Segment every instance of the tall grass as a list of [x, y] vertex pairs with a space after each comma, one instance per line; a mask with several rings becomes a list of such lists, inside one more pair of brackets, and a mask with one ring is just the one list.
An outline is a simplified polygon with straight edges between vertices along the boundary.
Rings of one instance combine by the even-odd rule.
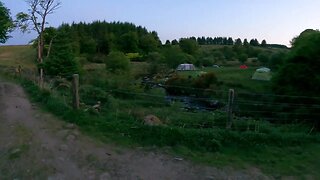
[[[136, 106], [135, 102], [126, 101], [125, 107], [121, 99], [113, 98], [100, 114], [91, 114], [81, 110], [74, 110], [60, 98], [54, 97], [47, 91], [40, 90], [37, 86], [32, 83], [26, 81], [22, 84], [33, 100], [42, 104], [49, 111], [60, 117], [66, 121], [74, 123], [78, 125], [89, 134], [96, 135], [102, 139], [112, 139], [121, 142], [130, 142], [130, 144], [138, 144], [146, 146], [151, 146], [155, 145], [160, 147], [167, 146], [184, 146], [196, 150], [210, 151], [212, 152], [219, 151], [221, 147], [234, 146], [242, 147], [267, 145], [268, 146], [294, 146], [317, 142], [320, 142], [319, 136], [315, 135], [309, 135], [303, 132], [292, 132], [282, 133], [275, 128], [268, 124], [260, 125], [263, 131], [255, 131], [252, 129], [243, 130], [238, 124], [239, 131], [236, 130], [232, 131], [223, 129], [219, 127], [219, 121], [224, 123], [222, 115], [213, 115], [201, 116], [201, 114], [188, 115], [184, 113], [177, 113], [176, 109], [171, 107], [164, 108], [165, 110], [163, 114], [171, 115], [164, 126], [152, 127], [147, 126], [142, 123], [142, 118], [147, 112], [144, 112], [139, 115], [133, 113]], [[157, 114], [161, 109], [153, 108], [148, 112]], [[185, 123], [185, 127], [180, 125]], [[192, 125], [197, 123], [199, 126]]]

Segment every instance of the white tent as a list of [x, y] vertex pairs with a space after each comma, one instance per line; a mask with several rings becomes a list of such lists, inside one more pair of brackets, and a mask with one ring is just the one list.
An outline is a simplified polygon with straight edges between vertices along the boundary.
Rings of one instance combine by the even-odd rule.
[[180, 64], [177, 68], [176, 70], [181, 71], [191, 71], [196, 70], [195, 66], [192, 64]]
[[272, 77], [271, 72], [272, 71], [268, 68], [265, 67], [257, 69], [255, 73], [253, 74], [252, 79], [256, 80], [265, 81], [270, 81]]
[[269, 68], [263, 67], [258, 69], [255, 71], [262, 73], [269, 73], [271, 70]]

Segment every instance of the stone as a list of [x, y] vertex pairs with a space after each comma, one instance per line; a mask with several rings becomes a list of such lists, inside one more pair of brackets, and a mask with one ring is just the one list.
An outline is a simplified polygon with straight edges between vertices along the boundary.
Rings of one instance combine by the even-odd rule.
[[62, 162], [64, 162], [66, 160], [62, 157], [57, 158]]
[[144, 119], [144, 123], [145, 125], [154, 126], [158, 126], [163, 124], [159, 118], [157, 116], [153, 115], [147, 115]]
[[110, 180], [111, 178], [110, 174], [106, 172], [100, 175], [99, 180]]
[[88, 175], [87, 179], [88, 177], [88, 180], [92, 180], [96, 179], [96, 172], [92, 170], [88, 171], [87, 175]]
[[72, 131], [72, 134], [76, 136], [79, 136], [80, 134], [80, 132], [76, 130]]
[[71, 134], [69, 135], [68, 135], [66, 139], [68, 140], [66, 141], [75, 141], [76, 137], [75, 135]]
[[174, 160], [181, 161], [183, 161], [183, 158], [177, 157], [175, 157]]
[[67, 124], [65, 127], [68, 129], [75, 129], [76, 128], [75, 124]]
[[64, 144], [62, 145], [60, 145], [59, 150], [62, 151], [67, 151], [68, 150], [68, 146]]

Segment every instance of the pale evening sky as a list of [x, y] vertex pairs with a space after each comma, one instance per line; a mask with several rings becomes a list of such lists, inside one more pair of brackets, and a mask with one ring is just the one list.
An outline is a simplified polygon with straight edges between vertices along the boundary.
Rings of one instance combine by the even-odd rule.
[[[63, 23], [68, 23], [84, 21], [85, 22], [91, 22], [95, 20], [118, 21], [129, 22], [146, 27], [150, 31], [157, 31], [160, 38], [163, 42], [168, 39], [170, 40], [193, 36], [207, 36], [214, 37], [218, 36], [238, 38], [256, 38], [260, 41], [266, 39], [268, 43], [275, 43], [289, 45], [290, 40], [306, 29], [320, 29], [320, 0], [158, 0], [160, 1], [149, 0], [61, 0], [63, 6], [48, 18], [49, 25], [56, 27]], [[11, 11], [12, 16], [21, 11], [26, 11], [28, 8], [24, 0], [1, 0]], [[17, 32], [11, 34], [12, 38], [8, 40], [7, 44], [25, 44], [37, 36], [33, 33], [29, 34], [24, 34]]]

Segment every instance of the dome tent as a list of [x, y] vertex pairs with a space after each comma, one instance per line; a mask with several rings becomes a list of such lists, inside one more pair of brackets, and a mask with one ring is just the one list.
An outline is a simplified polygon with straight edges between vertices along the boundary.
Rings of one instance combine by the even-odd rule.
[[252, 77], [253, 80], [268, 81], [270, 81], [272, 77], [271, 72], [272, 71], [268, 68], [264, 67], [262, 68], [260, 68], [256, 70]]
[[196, 70], [195, 66], [192, 64], [180, 64], [176, 69], [176, 70], [181, 71], [192, 71]]
[[256, 72], [265, 73], [267, 73], [271, 71], [269, 68], [263, 67], [258, 69], [257, 68]]

